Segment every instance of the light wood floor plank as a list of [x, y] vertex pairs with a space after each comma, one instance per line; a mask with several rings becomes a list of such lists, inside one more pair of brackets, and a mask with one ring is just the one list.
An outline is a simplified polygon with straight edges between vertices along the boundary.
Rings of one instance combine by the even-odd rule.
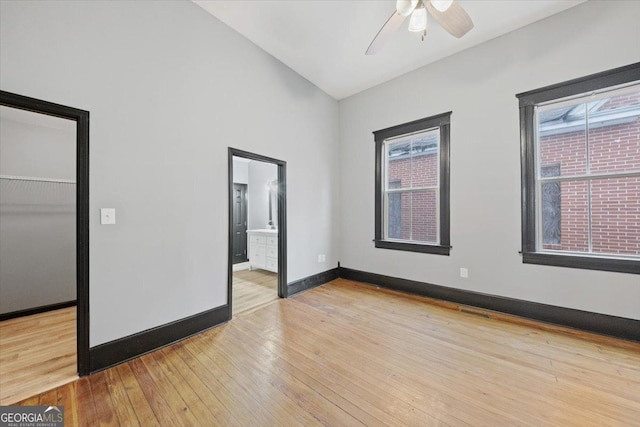
[[[99, 423], [91, 389], [91, 381], [94, 377], [83, 377], [75, 382], [75, 395], [70, 397], [75, 399], [79, 425], [83, 427], [86, 427], [98, 425]], [[68, 415], [66, 413], [68, 410], [65, 406], [65, 419]]]
[[171, 382], [167, 377], [163, 369], [150, 353], [140, 358], [140, 359], [155, 384], [157, 388], [157, 393], [163, 396], [172, 396], [172, 399], [166, 399], [169, 408], [175, 417], [181, 424], [186, 426], [193, 425], [203, 425], [204, 419], [198, 420], [191, 409]]
[[[348, 401], [352, 407], [363, 407], [376, 418], [378, 423], [390, 425], [404, 424], [409, 425], [418, 421], [420, 425], [444, 425], [444, 422], [438, 422], [425, 412], [419, 416], [420, 412], [415, 408], [411, 408], [403, 402], [393, 402], [386, 391], [381, 390], [370, 384], [364, 385], [358, 382], [350, 381], [333, 376], [331, 388], [338, 391], [343, 399], [336, 399], [336, 396], [321, 396], [336, 408], [332, 410], [325, 404], [326, 408], [322, 409], [301, 405], [307, 410], [317, 413], [327, 414], [334, 412], [338, 414], [343, 411], [344, 402]], [[335, 425], [353, 425], [356, 420], [365, 424], [360, 418], [352, 414], [353, 420], [346, 419], [340, 420], [321, 419], [322, 424]], [[285, 369], [277, 370], [279, 378], [287, 379], [287, 387], [292, 388], [291, 384], [303, 381], [292, 375]], [[306, 371], [319, 373], [323, 381], [327, 381], [327, 373], [317, 366], [313, 366], [313, 361], [304, 365]], [[304, 393], [307, 399], [318, 392], [305, 384], [305, 388], [311, 390]], [[300, 365], [303, 357], [309, 357], [303, 352], [296, 354], [296, 363]], [[244, 347], [241, 343], [247, 343], [240, 338], [236, 345], [238, 349]], [[273, 359], [272, 355], [262, 353], [268, 360]], [[277, 343], [270, 341], [268, 347], [277, 346]], [[395, 409], [391, 411], [387, 410], [392, 404]], [[452, 425], [461, 425], [459, 420]], [[406, 415], [412, 411], [411, 417]], [[370, 420], [367, 425], [372, 424]]]
[[106, 374], [104, 371], [94, 374], [90, 383], [94, 406], [96, 411], [96, 418], [99, 426], [115, 426], [119, 425], [117, 415], [110, 395], [106, 378]]
[[220, 401], [228, 412], [232, 413], [234, 417], [240, 425], [253, 425], [258, 422], [254, 409], [256, 405], [255, 402], [243, 393], [230, 377], [223, 372], [218, 371], [218, 367], [212, 366], [210, 370], [205, 360], [204, 364], [193, 355], [190, 350], [186, 349], [184, 343], [178, 343], [173, 350], [191, 370], [196, 376], [200, 377], [209, 389]]
[[[503, 387], [511, 387], [509, 395], [513, 396], [524, 395], [520, 400], [529, 399], [539, 399], [536, 395], [536, 389], [548, 391], [547, 386], [555, 386], [554, 382], [549, 380], [556, 377], [551, 375], [547, 376], [546, 383], [536, 383], [531, 376], [522, 377], [520, 373], [528, 367], [520, 365], [517, 360], [507, 361], [499, 355], [491, 354], [492, 345], [483, 345], [483, 351], [475, 351], [470, 355], [471, 359], [466, 362], [470, 368], [467, 374], [474, 374], [473, 370], [476, 365], [481, 366], [480, 361], [487, 360], [487, 356], [497, 356], [502, 365], [509, 367], [504, 373], [495, 368], [483, 375], [482, 379]], [[635, 410], [638, 409], [636, 404], [623, 399], [618, 399], [615, 395], [607, 394], [608, 401], [607, 408], [614, 404], [607, 416], [615, 418], [617, 411], [616, 406], [631, 407]], [[469, 353], [464, 347], [464, 343], [471, 341], [466, 340], [455, 346], [456, 364], [465, 363], [464, 354]], [[562, 394], [560, 399], [587, 400], [581, 393], [574, 393], [576, 396]], [[409, 341], [411, 348], [418, 350], [420, 344], [425, 338], [424, 336], [415, 342]], [[528, 391], [521, 390], [519, 383], [526, 377], [528, 381]], [[440, 348], [444, 344], [450, 348], [449, 337], [445, 337], [440, 342]], [[537, 369], [533, 371], [538, 379], [544, 378], [543, 373]], [[551, 406], [556, 405], [559, 398], [555, 397], [546, 403]], [[599, 405], [600, 399], [594, 399], [584, 404]], [[403, 343], [399, 341], [394, 347], [402, 351]], [[443, 359], [439, 361], [439, 366], [446, 366], [446, 361]], [[571, 390], [576, 390], [577, 384], [571, 384]], [[519, 357], [527, 357], [526, 352], [522, 352]], [[554, 388], [560, 391], [564, 388], [560, 385]], [[492, 377], [487, 378], [487, 374], [493, 374]], [[526, 393], [533, 394], [533, 396], [526, 396]], [[446, 357], [452, 358], [453, 354]]]
[[211, 412], [215, 421], [219, 425], [238, 425], [242, 423], [228, 410], [217, 396], [219, 390], [216, 383], [205, 382], [202, 377], [193, 372], [189, 366], [180, 358], [172, 348], [166, 348], [159, 351], [164, 357], [180, 375], [185, 387], [190, 389]]
[[[286, 419], [297, 425], [333, 425], [358, 424], [352, 416], [336, 407], [312, 389], [302, 383], [292, 376], [288, 376], [283, 372], [274, 373], [271, 361], [257, 360], [247, 354], [245, 343], [238, 343], [230, 336], [232, 328], [226, 328], [225, 332], [226, 346], [220, 352], [226, 363], [234, 366], [234, 371], [238, 373], [235, 377], [244, 379], [241, 385], [252, 393], [253, 397], [277, 419]], [[201, 340], [193, 340], [201, 348], [207, 348], [210, 344], [204, 335]], [[250, 375], [240, 376], [239, 372], [248, 371]], [[311, 415], [311, 414], [324, 414], [320, 419]]]
[[[360, 351], [360, 342], [356, 342], [354, 336], [346, 336], [344, 331], [338, 333], [327, 319], [319, 319], [321, 325], [328, 328], [325, 335], [321, 331], [317, 334], [311, 329], [289, 331], [283, 339], [265, 330], [260, 329], [261, 325], [271, 324], [278, 320], [252, 316], [250, 320], [254, 323], [248, 328], [260, 336], [269, 339], [269, 347], [274, 345], [271, 340], [280, 341], [286, 348], [295, 350], [310, 360], [321, 363], [326, 369], [325, 380], [332, 380], [331, 388], [339, 391], [358, 406], [373, 404], [375, 408], [382, 410], [384, 414], [377, 414], [383, 419], [393, 416], [402, 418], [417, 411], [407, 400], [415, 403], [422, 399], [436, 403], [441, 409], [449, 404], [443, 400], [442, 393], [448, 389], [448, 381], [439, 381], [443, 384], [437, 384], [438, 377], [425, 379], [423, 373], [417, 372], [413, 365], [402, 363], [409, 360], [406, 355], [391, 367], [384, 355], [387, 351], [382, 351], [382, 362], [375, 364], [380, 358], [375, 351]], [[483, 407], [474, 408], [473, 413], [467, 417], [464, 410], [475, 402], [470, 399], [453, 402], [464, 409], [453, 415], [446, 413], [442, 415], [450, 425], [459, 425], [465, 421], [457, 417], [476, 419], [478, 414], [484, 411]], [[346, 354], [338, 353], [336, 349], [343, 346], [342, 341], [351, 343]], [[399, 419], [384, 421], [396, 425]], [[483, 417], [491, 419], [492, 413], [485, 413]], [[421, 384], [425, 381], [423, 387], [415, 389], [416, 384]], [[434, 388], [441, 393], [433, 397]], [[510, 412], [503, 412], [502, 417], [508, 417]], [[268, 311], [262, 310], [259, 314], [266, 315]], [[301, 325], [308, 322], [300, 318]], [[399, 367], [407, 372], [404, 376]], [[391, 394], [395, 399], [387, 397]]]
[[181, 426], [186, 425], [184, 421], [179, 418], [181, 417], [176, 417], [168, 402], [173, 402], [179, 398], [169, 394], [165, 395], [158, 387], [144, 364], [140, 358], [136, 358], [127, 363], [131, 369], [131, 371], [140, 385], [142, 391], [160, 425]]
[[76, 332], [76, 307], [62, 309], [21, 317], [0, 322], [0, 405], [9, 405], [34, 395], [70, 382], [77, 379]]
[[[633, 396], [629, 395], [629, 382], [638, 382], [636, 378], [638, 371], [630, 370], [620, 366], [614, 367], [607, 363], [593, 364], [593, 358], [584, 353], [578, 354], [574, 351], [566, 351], [564, 347], [552, 346], [547, 338], [544, 343], [538, 340], [529, 343], [530, 333], [523, 339], [516, 341], [496, 331], [496, 325], [502, 327], [504, 322], [497, 322], [491, 319], [475, 318], [476, 327], [471, 334], [468, 328], [461, 328], [449, 322], [447, 331], [454, 329], [461, 335], [466, 336], [470, 339], [459, 343], [473, 343], [472, 338], [482, 337], [486, 342], [493, 345], [484, 345], [483, 354], [489, 357], [497, 358], [508, 364], [531, 366], [541, 373], [548, 373], [547, 378], [553, 378], [557, 383], [567, 379], [591, 386], [589, 377], [594, 374], [607, 372], [610, 376], [610, 381], [605, 384], [598, 385], [603, 391], [628, 398]], [[403, 316], [395, 316], [387, 314], [375, 308], [367, 308], [366, 311], [384, 318], [386, 322], [397, 322], [409, 328], [413, 327], [414, 321], [409, 308], [403, 310]], [[428, 336], [421, 336], [419, 340], [430, 340], [435, 334], [440, 341], [452, 342], [447, 334], [431, 330]], [[518, 357], [514, 358], [503, 351], [504, 346], [510, 346], [516, 342], [517, 346], [512, 349], [518, 352]], [[477, 350], [472, 346], [470, 350], [473, 357], [477, 357]], [[558, 358], [558, 351], [563, 352], [565, 359]], [[580, 344], [583, 340], [572, 339], [576, 344]], [[431, 319], [435, 321], [437, 316], [432, 315]], [[621, 376], [621, 369], [625, 371], [625, 375]], [[322, 291], [327, 292], [327, 288]], [[640, 386], [640, 382], [635, 385]]]
[[110, 369], [105, 371], [106, 380], [108, 387], [108, 389], [118, 421], [120, 425], [135, 426], [140, 426], [140, 424], [126, 392], [125, 388], [116, 369]]
[[205, 405], [192, 388], [187, 385], [182, 377], [165, 357], [162, 351], [158, 351], [151, 354], [147, 355], [147, 359], [153, 359], [157, 370], [161, 370], [164, 376], [166, 381], [169, 381], [174, 390], [179, 394], [180, 398], [184, 401], [186, 410], [190, 411], [197, 421], [200, 426], [208, 423], [215, 418], [215, 415], [206, 404]]
[[[223, 358], [220, 352], [211, 352], [207, 350], [202, 351], [196, 343], [197, 338], [185, 344], [184, 350], [190, 353], [193, 361], [198, 363], [201, 370], [206, 370], [208, 374], [215, 376], [219, 382], [235, 399], [234, 407], [238, 405], [245, 408], [252, 423], [274, 425], [279, 425], [275, 416], [270, 412], [263, 399], [258, 398], [261, 395], [253, 390], [248, 390], [243, 386], [244, 378], [237, 378], [237, 372], [233, 369], [233, 365]], [[245, 371], [244, 375], [248, 375], [248, 371]], [[227, 407], [231, 410], [231, 405]]]
[[[640, 426], [640, 344], [628, 342], [491, 313], [489, 318], [459, 312], [457, 305], [404, 294], [340, 279], [287, 300], [279, 300], [247, 310], [227, 324], [21, 403], [63, 404], [69, 425], [261, 425], [328, 425], [559, 426]], [[257, 271], [245, 273], [236, 283], [260, 279]]]
[[78, 415], [78, 411], [75, 397], [76, 395], [76, 382], [72, 382], [56, 389], [58, 394], [57, 405], [61, 405], [65, 408], [64, 419], [64, 425], [67, 427], [74, 427], [79, 425]]
[[156, 417], [153, 410], [150, 405], [135, 376], [129, 364], [125, 363], [110, 369], [117, 372], [127, 394], [128, 399], [138, 421], [141, 426], [149, 426], [160, 425], [160, 423]]
[[241, 270], [233, 273], [233, 290], [232, 295], [233, 303], [233, 315], [240, 315], [278, 300], [277, 289], [277, 274], [264, 270]]
[[[277, 371], [273, 374], [285, 380], [288, 376], [292, 376], [325, 399], [352, 416], [362, 424], [367, 425], [391, 424], [394, 420], [376, 407], [365, 402], [359, 402], [365, 407], [360, 407], [338, 393], [338, 385], [330, 381], [328, 370], [314, 360], [308, 360], [303, 354], [296, 352], [289, 348], [284, 348], [283, 352], [269, 340], [266, 344], [264, 339], [246, 332], [239, 327], [232, 331], [238, 334], [246, 350], [251, 353], [254, 357], [263, 358], [270, 361], [271, 366]], [[323, 424], [327, 424], [324, 413], [319, 418]], [[346, 395], [353, 396], [350, 391]]]

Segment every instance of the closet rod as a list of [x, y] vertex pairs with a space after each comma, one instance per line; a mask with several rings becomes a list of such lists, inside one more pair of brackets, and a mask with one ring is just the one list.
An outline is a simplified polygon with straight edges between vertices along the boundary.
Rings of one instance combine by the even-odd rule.
[[76, 181], [72, 180], [59, 179], [34, 177], [20, 176], [4, 175], [0, 175], [0, 179], [14, 180], [21, 181], [27, 181], [48, 182], [57, 183], [76, 184]]

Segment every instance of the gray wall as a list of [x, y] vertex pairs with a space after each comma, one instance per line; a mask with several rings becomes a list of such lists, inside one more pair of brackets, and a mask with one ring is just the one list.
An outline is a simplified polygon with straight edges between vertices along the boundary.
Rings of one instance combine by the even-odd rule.
[[[227, 146], [231, 146], [288, 161], [288, 276], [289, 282], [337, 266], [338, 257], [338, 178], [338, 106], [336, 101], [193, 3], [186, 1], [142, 2], [61, 1], [45, 2], [1, 1], [0, 6], [0, 69], [2, 89], [91, 111], [90, 138], [90, 342], [93, 346], [226, 304], [227, 294]], [[116, 207], [117, 225], [99, 226], [99, 207]], [[318, 253], [327, 253], [327, 264], [316, 263]]]
[[76, 180], [76, 122], [64, 119], [16, 109], [0, 105], [0, 174], [21, 176], [46, 177], [68, 180]]
[[239, 160], [234, 157], [233, 162], [233, 182], [235, 183], [248, 184], [249, 180], [249, 162], [241, 160]]
[[[591, 1], [403, 76], [340, 102], [341, 178], [342, 185], [341, 212], [342, 217], [341, 264], [346, 267], [458, 288], [636, 319], [640, 319], [640, 278], [635, 275], [522, 264], [518, 251], [520, 247], [520, 183], [518, 102], [514, 94], [635, 62], [640, 59], [640, 25], [640, 2], [605, 2]], [[374, 233], [374, 141], [370, 132], [450, 110], [454, 111], [451, 120], [451, 239], [453, 249], [450, 257], [376, 249], [371, 241]], [[469, 267], [469, 279], [459, 278], [459, 267]]]
[[[75, 185], [29, 181], [16, 181], [1, 179], [0, 184], [0, 314], [74, 300], [76, 296], [75, 205]], [[0, 106], [0, 175], [7, 175], [75, 180], [75, 122]]]
[[[252, 161], [248, 163], [249, 186], [248, 187], [248, 229], [262, 229], [266, 228], [269, 216], [269, 211], [268, 207], [269, 201], [269, 193], [266, 187], [267, 183], [277, 179], [277, 166], [273, 164], [256, 161]], [[277, 226], [277, 203], [272, 205], [272, 217], [275, 225]]]

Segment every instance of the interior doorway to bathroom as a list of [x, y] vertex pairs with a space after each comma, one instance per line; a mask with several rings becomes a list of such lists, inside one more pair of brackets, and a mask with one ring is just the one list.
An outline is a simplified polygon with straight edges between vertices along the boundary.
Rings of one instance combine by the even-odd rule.
[[229, 271], [228, 300], [232, 313], [236, 315], [253, 311], [271, 303], [281, 297], [286, 297], [286, 188], [285, 183], [286, 163], [279, 160], [231, 148], [229, 152]]

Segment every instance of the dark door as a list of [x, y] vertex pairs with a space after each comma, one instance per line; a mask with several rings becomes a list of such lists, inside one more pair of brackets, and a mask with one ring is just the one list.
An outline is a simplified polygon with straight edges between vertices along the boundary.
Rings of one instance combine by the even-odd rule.
[[233, 210], [233, 231], [234, 235], [233, 240], [233, 264], [239, 263], [247, 261], [247, 201], [246, 199], [247, 185], [243, 184], [234, 183]]

